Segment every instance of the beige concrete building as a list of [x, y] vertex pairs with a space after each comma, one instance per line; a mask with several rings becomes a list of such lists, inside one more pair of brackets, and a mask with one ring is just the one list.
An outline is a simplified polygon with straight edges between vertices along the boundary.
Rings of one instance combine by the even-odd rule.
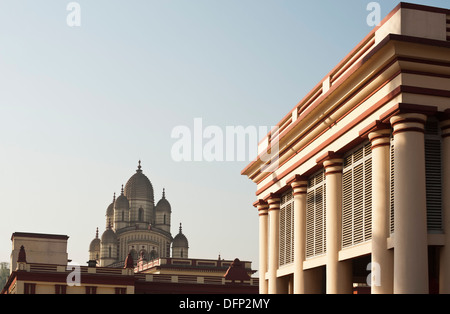
[[62, 265], [67, 264], [68, 259], [67, 248], [67, 242], [69, 237], [65, 235], [48, 234], [15, 232], [11, 235], [12, 247], [10, 262], [10, 270], [11, 272], [17, 268], [17, 262], [21, 248], [22, 247], [27, 247], [29, 257], [28, 261], [32, 263], [47, 264], [60, 264]]
[[361, 291], [364, 286], [370, 293], [450, 293], [450, 10], [405, 3], [401, 3], [312, 90], [277, 124], [279, 130], [267, 137], [261, 145], [269, 147], [279, 147], [278, 166], [271, 172], [262, 171], [264, 164], [258, 157], [241, 172], [257, 184], [257, 200], [254, 205], [259, 213], [260, 293], [349, 293]]

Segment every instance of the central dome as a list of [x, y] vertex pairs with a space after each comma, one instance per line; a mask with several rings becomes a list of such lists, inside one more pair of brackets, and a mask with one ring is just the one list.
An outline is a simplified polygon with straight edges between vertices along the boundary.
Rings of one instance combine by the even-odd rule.
[[149, 201], [153, 203], [154, 201], [154, 194], [152, 185], [149, 179], [142, 173], [141, 166], [141, 162], [139, 161], [138, 169], [137, 169], [135, 174], [129, 179], [125, 186], [124, 193], [128, 200], [145, 200]]

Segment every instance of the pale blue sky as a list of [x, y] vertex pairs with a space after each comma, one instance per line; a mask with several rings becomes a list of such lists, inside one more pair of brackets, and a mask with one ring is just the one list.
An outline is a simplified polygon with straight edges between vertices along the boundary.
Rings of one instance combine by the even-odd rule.
[[[223, 258], [250, 260], [258, 267], [258, 216], [252, 205], [255, 199], [256, 185], [239, 173], [249, 162], [207, 163], [174, 163], [170, 154], [174, 140], [170, 137], [172, 129], [180, 124], [192, 127], [194, 118], [203, 118], [203, 125], [232, 126], [273, 126], [352, 49], [372, 29], [366, 23], [368, 0], [323, 0], [307, 2], [296, 0], [78, 0], [81, 7], [81, 27], [69, 27], [66, 23], [68, 0], [0, 0], [0, 261], [9, 261], [11, 234], [17, 231], [65, 234], [69, 236], [69, 258], [84, 265], [88, 258], [88, 247], [97, 227], [103, 232], [105, 225], [105, 212], [113, 196], [135, 171], [139, 158], [145, 173], [153, 183], [156, 201], [160, 199], [163, 186], [172, 205], [172, 234], [176, 235], [180, 221], [190, 244], [190, 258], [217, 258], [219, 252]], [[397, 1], [380, 1], [383, 17], [397, 5]], [[428, 5], [448, 7], [448, 0], [442, 1], [422, 1]]]

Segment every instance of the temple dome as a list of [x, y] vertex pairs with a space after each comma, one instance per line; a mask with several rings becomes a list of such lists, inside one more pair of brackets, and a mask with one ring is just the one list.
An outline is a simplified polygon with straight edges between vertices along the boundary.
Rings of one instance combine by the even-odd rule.
[[149, 179], [142, 173], [141, 166], [139, 161], [138, 169], [137, 169], [135, 174], [129, 179], [125, 186], [124, 193], [128, 200], [132, 201], [133, 200], [144, 200], [149, 201], [153, 203], [154, 201], [154, 196], [153, 187]]
[[127, 210], [131, 207], [129, 207], [129, 202], [127, 198], [124, 194], [123, 185], [121, 194], [115, 201], [114, 205], [114, 209], [119, 210]]
[[176, 235], [173, 241], [173, 247], [174, 247], [181, 248], [179, 247], [187, 248], [189, 247], [187, 238], [186, 237], [182, 232], [182, 227], [180, 222], [179, 234]]
[[107, 207], [106, 213], [106, 216], [112, 216], [114, 215], [114, 211], [115, 197], [115, 192], [114, 195], [112, 203]]
[[101, 244], [100, 240], [98, 236], [98, 229], [97, 227], [96, 236], [91, 242], [89, 247], [89, 251], [92, 252], [100, 251], [100, 244]]
[[115, 244], [117, 241], [117, 236], [115, 232], [112, 229], [108, 228], [102, 235], [101, 240], [102, 244], [111, 243]]
[[161, 200], [157, 203], [156, 207], [156, 211], [160, 211], [171, 212], [171, 206], [167, 199], [166, 200], [165, 193], [165, 189], [163, 189], [163, 195]]
[[99, 238], [96, 238], [92, 240], [89, 247], [89, 251], [92, 252], [100, 251], [100, 245], [101, 243]]

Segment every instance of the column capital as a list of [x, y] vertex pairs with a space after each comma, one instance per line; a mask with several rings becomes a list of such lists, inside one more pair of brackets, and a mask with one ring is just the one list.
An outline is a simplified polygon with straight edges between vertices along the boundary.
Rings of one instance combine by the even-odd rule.
[[425, 114], [417, 113], [404, 113], [406, 114], [401, 114], [391, 117], [390, 122], [393, 128], [393, 134], [394, 136], [399, 133], [408, 132], [414, 132], [425, 133], [425, 124], [427, 120], [427, 116]]
[[373, 150], [380, 147], [389, 147], [391, 144], [391, 130], [390, 128], [388, 129], [382, 129], [371, 132], [368, 136], [371, 142], [372, 147], [370, 148]]
[[343, 169], [343, 160], [341, 159], [332, 159], [334, 160], [329, 160], [324, 162], [325, 173], [325, 177], [326, 176], [338, 173], [342, 173]]
[[307, 181], [297, 181], [293, 183], [292, 184], [293, 192], [293, 196], [295, 197], [301, 195], [307, 194], [307, 188], [308, 186]]
[[293, 190], [293, 195], [294, 197], [300, 195], [306, 194], [307, 192], [307, 188], [308, 182], [307, 178], [299, 175], [295, 175], [295, 176], [288, 180], [287, 183], [287, 184], [291, 186]]
[[253, 206], [256, 208], [265, 207], [263, 206], [268, 206], [268, 205], [267, 201], [263, 200], [264, 199], [261, 199], [257, 200], [257, 201], [253, 203]]
[[280, 202], [281, 198], [278, 194], [272, 193], [271, 193], [263, 200], [266, 201], [268, 203], [269, 207], [269, 211], [275, 210], [279, 210], [280, 208]]
[[259, 213], [259, 216], [267, 215], [269, 206], [269, 204], [265, 201], [261, 199], [252, 204], [254, 205], [253, 206], [257, 208]]
[[381, 147], [390, 145], [390, 139], [392, 128], [390, 124], [384, 123], [380, 120], [376, 120], [367, 127], [360, 131], [360, 137], [368, 137], [371, 142], [372, 146], [372, 150]]
[[333, 152], [329, 152], [317, 160], [321, 160], [325, 169], [325, 176], [337, 173], [342, 173], [343, 167], [343, 161], [342, 156], [341, 154], [337, 154]]

